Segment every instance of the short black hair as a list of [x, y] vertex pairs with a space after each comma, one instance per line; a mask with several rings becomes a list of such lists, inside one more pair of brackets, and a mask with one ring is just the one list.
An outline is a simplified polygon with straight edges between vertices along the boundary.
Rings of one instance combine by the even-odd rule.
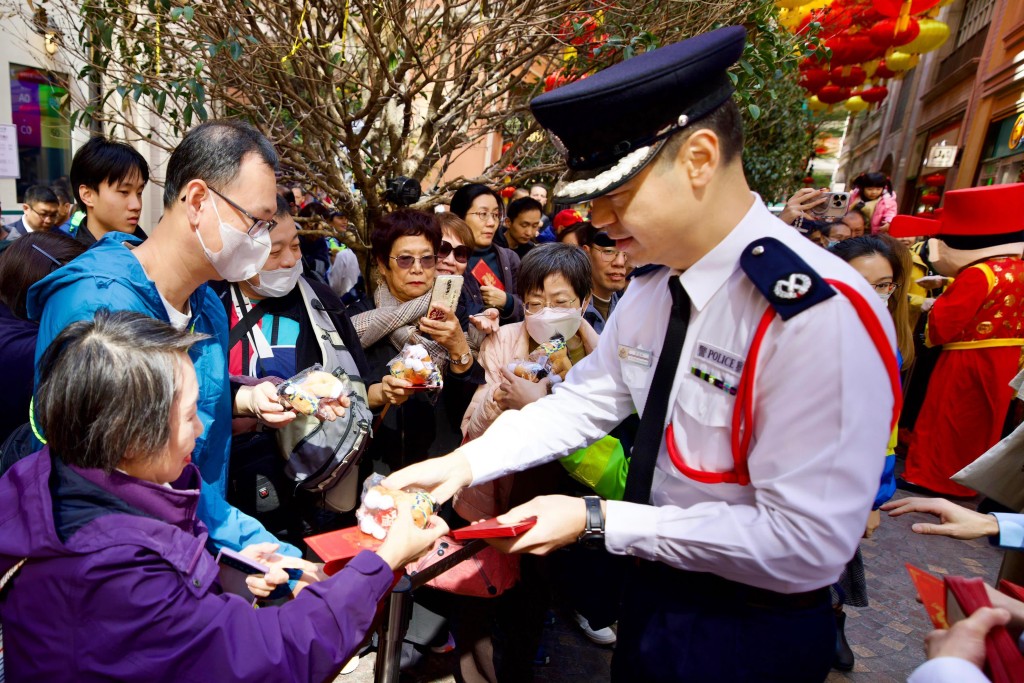
[[460, 218], [464, 220], [476, 198], [480, 196], [487, 195], [494, 197], [500, 210], [503, 206], [503, 202], [497, 192], [485, 185], [477, 183], [472, 183], [464, 186], [458, 189], [454, 194], [450, 203], [450, 210]]
[[244, 160], [249, 154], [255, 154], [274, 171], [278, 171], [278, 157], [271, 142], [258, 130], [246, 122], [230, 119], [219, 119], [204, 123], [189, 131], [172, 153], [168, 163], [163, 201], [165, 209], [171, 208], [178, 200], [186, 184], [199, 178], [217, 190], [229, 184], [236, 178]]
[[543, 216], [543, 206], [536, 200], [529, 197], [525, 197], [512, 201], [508, 206], [506, 213], [509, 220], [513, 220], [525, 211], [539, 211]]
[[717, 134], [719, 140], [722, 162], [727, 164], [741, 158], [744, 144], [744, 136], [742, 118], [738, 107], [733, 99], [729, 98], [702, 118], [692, 122], [670, 138], [659, 154], [661, 160], [673, 159], [681, 146], [696, 130], [708, 129]]
[[291, 208], [289, 203], [281, 194], [277, 194], [276, 198], [277, 200], [276, 205], [275, 218], [279, 218], [289, 216], [291, 215]]
[[127, 143], [109, 140], [102, 136], [94, 136], [74, 154], [70, 171], [70, 182], [75, 201], [79, 206], [83, 207], [79, 191], [80, 186], [85, 185], [96, 192], [103, 183], [115, 185], [137, 173], [145, 183], [149, 183], [150, 173], [148, 163], [142, 155]]
[[99, 310], [92, 319], [72, 323], [58, 335], [44, 353], [39, 364], [39, 384], [36, 395], [35, 412], [53, 454], [67, 464], [111, 472], [126, 458], [148, 459], [158, 454], [170, 439], [172, 426], [176, 419], [171, 410], [180, 394], [180, 365], [189, 362], [186, 354], [192, 345], [207, 336], [185, 333], [162, 321], [136, 312]]
[[59, 267], [85, 252], [86, 248], [83, 244], [59, 230], [49, 230], [32, 232], [12, 242], [8, 248], [0, 254], [0, 301], [9, 308], [16, 318], [27, 319], [26, 301], [28, 292], [31, 286]]
[[582, 249], [573, 245], [557, 243], [547, 243], [538, 246], [528, 252], [521, 261], [517, 283], [517, 293], [524, 298], [534, 292], [543, 290], [546, 278], [553, 274], [560, 274], [567, 280], [581, 302], [589, 296], [592, 290], [592, 272], [590, 259]]
[[370, 236], [371, 242], [371, 252], [374, 259], [389, 269], [391, 265], [390, 256], [392, 246], [400, 237], [415, 236], [424, 236], [430, 244], [435, 253], [440, 249], [442, 238], [441, 224], [435, 214], [413, 209], [399, 209], [384, 215], [378, 219]]
[[59, 204], [58, 198], [54, 191], [49, 187], [41, 185], [33, 185], [26, 189], [22, 202], [31, 206], [38, 203], [46, 203]]
[[63, 204], [70, 204], [74, 202], [74, 195], [72, 191], [69, 179], [65, 176], [62, 176], [51, 183], [50, 187], [58, 198], [59, 202]]

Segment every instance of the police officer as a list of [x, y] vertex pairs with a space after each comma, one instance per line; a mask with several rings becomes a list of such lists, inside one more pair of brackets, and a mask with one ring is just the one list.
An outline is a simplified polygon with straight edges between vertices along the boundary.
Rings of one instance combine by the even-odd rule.
[[445, 500], [462, 487], [546, 462], [599, 439], [637, 408], [641, 417], [623, 502], [555, 496], [536, 498], [498, 518], [508, 523], [536, 516], [536, 526], [515, 539], [495, 542], [507, 550], [542, 554], [577, 541], [630, 557], [611, 677], [620, 681], [823, 681], [834, 654], [835, 628], [827, 591], [854, 553], [876, 492], [894, 410], [894, 328], [879, 299], [856, 272], [776, 219], [749, 189], [742, 170], [742, 128], [727, 72], [745, 45], [743, 28], [728, 27], [641, 55], [533, 100], [530, 108], [564, 151], [569, 169], [553, 192], [558, 203], [592, 200], [592, 219], [634, 263], [645, 263], [610, 320], [597, 347], [549, 396], [520, 411], [506, 411], [483, 436], [447, 456], [415, 465], [389, 476], [387, 486], [422, 486]]

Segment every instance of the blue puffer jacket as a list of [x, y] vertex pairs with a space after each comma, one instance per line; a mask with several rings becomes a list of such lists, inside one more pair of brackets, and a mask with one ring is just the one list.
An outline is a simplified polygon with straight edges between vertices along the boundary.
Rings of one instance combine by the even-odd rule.
[[[200, 387], [198, 409], [204, 428], [192, 456], [207, 485], [202, 487], [199, 516], [209, 529], [211, 539], [216, 546], [239, 549], [251, 543], [278, 542], [260, 523], [231, 506], [224, 500], [231, 438], [231, 400], [226, 354], [228, 323], [222, 304], [207, 286], [203, 285], [189, 297], [192, 318], [188, 330], [210, 336], [193, 346], [189, 354], [194, 364]], [[135, 311], [169, 323], [169, 318], [158, 291], [126, 244], [138, 244], [139, 240], [125, 233], [111, 232], [82, 255], [37, 283], [30, 289], [27, 299], [28, 317], [39, 322], [36, 362], [55, 337], [68, 325], [76, 321], [91, 319], [97, 310]], [[281, 551], [299, 557], [298, 549], [283, 543]]]

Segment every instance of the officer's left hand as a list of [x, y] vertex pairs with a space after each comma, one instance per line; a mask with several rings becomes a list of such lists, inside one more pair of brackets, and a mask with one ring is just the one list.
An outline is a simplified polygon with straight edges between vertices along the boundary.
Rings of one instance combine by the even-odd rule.
[[586, 526], [586, 507], [583, 499], [569, 496], [554, 495], [538, 497], [498, 517], [497, 521], [502, 524], [514, 524], [532, 517], [537, 517], [536, 525], [520, 536], [510, 539], [488, 539], [489, 543], [504, 552], [543, 555], [575, 542]]

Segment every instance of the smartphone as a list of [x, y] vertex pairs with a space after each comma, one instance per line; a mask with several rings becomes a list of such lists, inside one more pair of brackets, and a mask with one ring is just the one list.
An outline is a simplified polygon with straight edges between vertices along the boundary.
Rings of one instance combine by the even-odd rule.
[[842, 192], [829, 192], [822, 195], [827, 199], [819, 205], [810, 208], [810, 212], [817, 217], [837, 219], [842, 218], [848, 211], [850, 193]]
[[245, 580], [247, 576], [257, 574], [266, 574], [270, 568], [227, 548], [222, 548], [215, 559], [220, 566], [219, 576], [222, 589], [227, 593], [232, 593], [242, 597], [252, 604], [256, 604], [257, 598], [249, 590]]
[[457, 306], [463, 283], [463, 275], [440, 275], [435, 278], [428, 311], [428, 318], [432, 320], [443, 320], [444, 316], [440, 311], [435, 309], [435, 304], [442, 304], [454, 313]]
[[[239, 595], [244, 598], [252, 604], [256, 604], [257, 598], [249, 590], [245, 580], [247, 576], [258, 574], [266, 574], [270, 569], [262, 564], [228, 548], [223, 548], [218, 553], [216, 561], [220, 566], [219, 576], [222, 589], [227, 592]], [[292, 597], [288, 584], [284, 583], [276, 587], [266, 599], [273, 600]], [[290, 580], [300, 580], [303, 573], [301, 569], [285, 568]]]

